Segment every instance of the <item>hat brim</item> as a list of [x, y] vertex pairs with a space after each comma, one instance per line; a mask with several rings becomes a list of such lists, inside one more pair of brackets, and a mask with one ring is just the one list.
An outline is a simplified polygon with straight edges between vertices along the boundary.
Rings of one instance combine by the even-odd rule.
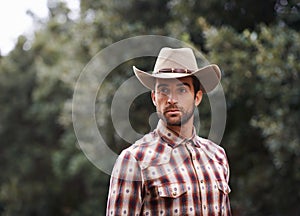
[[206, 66], [195, 71], [191, 73], [153, 73], [151, 74], [147, 72], [141, 70], [133, 66], [133, 70], [139, 81], [147, 88], [154, 91], [155, 87], [156, 79], [173, 79], [186, 77], [191, 76], [196, 76], [199, 80], [201, 84], [201, 88], [204, 93], [207, 93], [211, 91], [217, 86], [221, 79], [221, 72], [218, 66], [214, 64], [213, 64]]

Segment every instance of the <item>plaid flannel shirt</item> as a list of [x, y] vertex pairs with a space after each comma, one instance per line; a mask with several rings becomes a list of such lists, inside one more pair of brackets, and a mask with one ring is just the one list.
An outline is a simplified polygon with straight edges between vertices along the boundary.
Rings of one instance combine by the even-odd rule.
[[156, 216], [163, 215], [220, 215], [229, 216], [231, 213], [229, 198], [230, 189], [228, 184], [229, 178], [229, 168], [227, 158], [225, 152], [221, 147], [206, 139], [201, 138], [194, 133], [191, 139], [185, 139], [178, 136], [170, 131], [159, 122], [156, 130], [146, 135], [121, 153], [116, 162], [112, 174], [110, 184], [107, 206], [107, 215], [130, 215], [134, 216], [143, 215], [152, 215]]

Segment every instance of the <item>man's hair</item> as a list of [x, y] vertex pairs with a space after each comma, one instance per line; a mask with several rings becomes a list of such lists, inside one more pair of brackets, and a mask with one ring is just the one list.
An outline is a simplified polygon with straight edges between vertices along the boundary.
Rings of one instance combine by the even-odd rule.
[[196, 97], [196, 93], [200, 90], [201, 90], [201, 85], [199, 80], [196, 76], [192, 75], [191, 78], [192, 76], [192, 81], [194, 89], [194, 97]]

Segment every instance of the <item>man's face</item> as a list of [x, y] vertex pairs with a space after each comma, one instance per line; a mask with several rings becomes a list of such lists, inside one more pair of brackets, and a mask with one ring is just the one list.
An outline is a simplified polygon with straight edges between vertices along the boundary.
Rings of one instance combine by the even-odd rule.
[[152, 99], [157, 111], [159, 118], [163, 120], [167, 125], [172, 126], [180, 126], [185, 124], [190, 121], [193, 121], [193, 115], [195, 107], [199, 105], [201, 101], [202, 97], [202, 92], [198, 91], [195, 96], [194, 89], [192, 79], [191, 77], [183, 77], [185, 78], [173, 79], [156, 79], [155, 91], [152, 92]]

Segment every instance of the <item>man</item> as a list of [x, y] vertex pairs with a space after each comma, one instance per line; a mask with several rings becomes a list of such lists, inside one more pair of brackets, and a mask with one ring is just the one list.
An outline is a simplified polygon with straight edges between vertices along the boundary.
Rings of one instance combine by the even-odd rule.
[[152, 75], [133, 67], [136, 76], [144, 86], [152, 90], [151, 96], [160, 119], [156, 129], [139, 140], [121, 153], [114, 167], [111, 178], [107, 207], [107, 215], [227, 215], [231, 215], [228, 193], [231, 191], [228, 185], [229, 177], [229, 167], [225, 152], [222, 148], [211, 141], [197, 136], [193, 125], [194, 115], [194, 109], [200, 104], [203, 94], [213, 90], [220, 80], [221, 74], [218, 65], [209, 65], [199, 69], [193, 51], [189, 48], [172, 49], [167, 47], [160, 50]]

